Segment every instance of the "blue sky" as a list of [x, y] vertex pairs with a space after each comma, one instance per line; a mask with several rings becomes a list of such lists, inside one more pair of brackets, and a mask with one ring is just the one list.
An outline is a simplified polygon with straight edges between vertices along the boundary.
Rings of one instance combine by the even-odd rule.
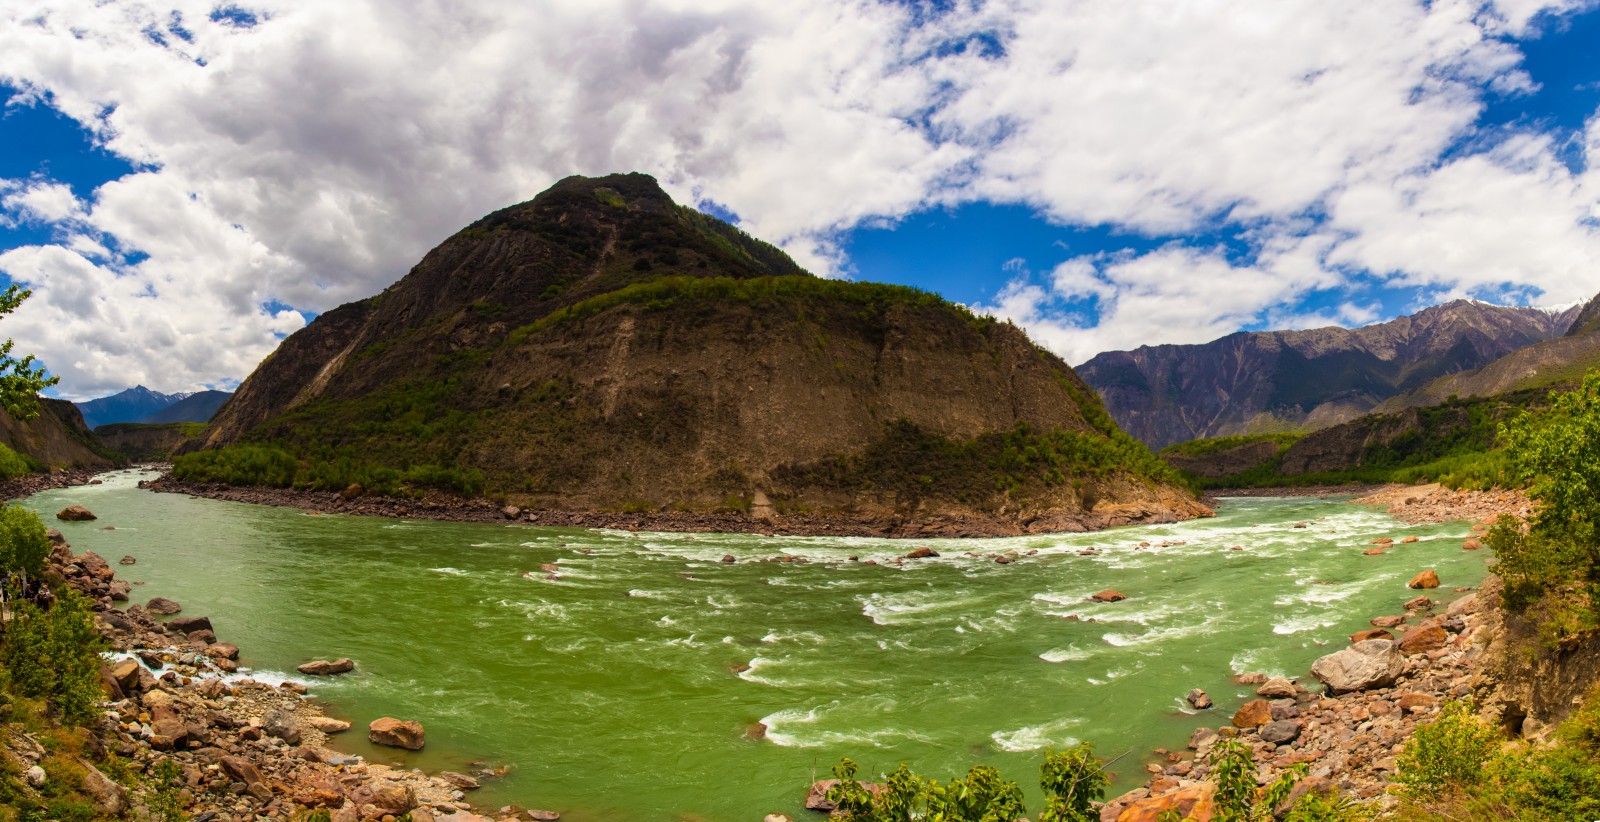
[[1022, 0], [949, 0], [937, 4], [828, 0], [792, 7], [725, 0], [555, 2], [534, 10], [465, 2], [453, 15], [423, 3], [169, 0], [18, 0], [0, 11], [0, 277], [32, 287], [36, 295], [0, 328], [62, 376], [61, 395], [87, 398], [141, 383], [163, 391], [235, 386], [280, 339], [330, 307], [380, 291], [441, 239], [483, 213], [527, 198], [567, 173], [652, 172], [678, 199], [728, 215], [821, 274], [912, 284], [1012, 320], [1075, 364], [1104, 349], [1205, 341], [1233, 331], [1377, 322], [1458, 296], [1521, 304], [1564, 304], [1600, 293], [1600, 121], [1600, 14], [1591, 0], [1448, 0], [1330, 4], [1300, 0], [1236, 0], [1221, 5], [1105, 0], [1066, 5]]

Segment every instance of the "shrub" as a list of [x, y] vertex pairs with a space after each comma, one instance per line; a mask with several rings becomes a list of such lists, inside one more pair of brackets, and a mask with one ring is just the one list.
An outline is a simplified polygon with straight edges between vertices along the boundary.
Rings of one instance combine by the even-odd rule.
[[20, 506], [0, 504], [0, 572], [20, 572], [36, 576], [43, 571], [51, 549], [46, 528], [38, 516]]
[[1040, 816], [1040, 822], [1089, 822], [1100, 819], [1090, 804], [1103, 799], [1109, 783], [1103, 764], [1094, 756], [1091, 744], [1085, 743], [1063, 752], [1048, 748], [1041, 769], [1041, 785], [1045, 794], [1045, 807]]
[[39, 464], [0, 443], [0, 479], [11, 479], [25, 475], [37, 469]]
[[1449, 700], [1443, 704], [1436, 719], [1418, 727], [1398, 759], [1397, 780], [1403, 796], [1413, 800], [1422, 800], [1446, 791], [1477, 785], [1483, 778], [1486, 764], [1499, 748], [1501, 737], [1498, 731], [1476, 715], [1472, 701]]
[[13, 603], [13, 616], [0, 643], [0, 658], [8, 673], [12, 689], [25, 696], [44, 698], [69, 722], [82, 723], [94, 718], [96, 707], [104, 695], [101, 687], [99, 652], [105, 643], [94, 628], [87, 600], [71, 589], [64, 587], [56, 592], [55, 605], [44, 611], [25, 599]]

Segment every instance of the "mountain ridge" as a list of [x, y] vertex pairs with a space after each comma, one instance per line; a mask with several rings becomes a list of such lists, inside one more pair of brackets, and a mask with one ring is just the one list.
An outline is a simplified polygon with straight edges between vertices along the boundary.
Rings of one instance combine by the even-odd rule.
[[1333, 327], [1297, 331], [1237, 332], [1206, 344], [1149, 346], [1099, 354], [1078, 368], [1083, 378], [1100, 392], [1108, 410], [1124, 429], [1156, 450], [1182, 441], [1231, 435], [1316, 430], [1360, 417], [1391, 397], [1445, 375], [1480, 367], [1522, 347], [1561, 336], [1583, 311], [1578, 305], [1558, 312], [1457, 300], [1383, 323], [1352, 329]]

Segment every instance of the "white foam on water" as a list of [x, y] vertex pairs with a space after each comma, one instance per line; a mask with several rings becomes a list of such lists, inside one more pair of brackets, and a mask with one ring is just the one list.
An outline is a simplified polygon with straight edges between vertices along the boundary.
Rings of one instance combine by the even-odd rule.
[[736, 597], [730, 595], [721, 598], [720, 601], [716, 595], [708, 595], [705, 599], [706, 603], [713, 608], [719, 610], [725, 610], [737, 608], [742, 604]]
[[1204, 621], [1192, 624], [1155, 627], [1142, 634], [1132, 634], [1112, 632], [1102, 635], [1102, 640], [1116, 647], [1139, 647], [1187, 637], [1207, 631], [1209, 627]]
[[441, 567], [437, 568], [430, 568], [430, 572], [453, 576], [468, 576], [470, 573], [464, 570], [451, 567]]
[[1082, 724], [1084, 720], [1076, 718], [1066, 718], [1051, 722], [1005, 731], [997, 731], [991, 734], [991, 738], [997, 747], [1007, 752], [1025, 752], [1053, 746], [1065, 748], [1077, 745], [1079, 740], [1067, 733], [1069, 729]]
[[874, 594], [856, 598], [862, 605], [863, 614], [880, 626], [922, 621], [927, 618], [936, 616], [943, 612], [956, 612], [951, 616], [956, 616], [972, 607], [980, 598], [965, 590], [936, 591], [931, 589], [913, 592]]
[[666, 596], [661, 592], [642, 589], [631, 589], [626, 592], [627, 597], [636, 598], [659, 599]]
[[1273, 627], [1273, 633], [1279, 635], [1290, 635], [1330, 627], [1339, 623], [1340, 615], [1327, 613], [1305, 615], [1275, 623]]
[[847, 747], [852, 746], [884, 747], [898, 740], [913, 740], [921, 742], [932, 742], [930, 738], [912, 731], [887, 728], [883, 729], [855, 729], [845, 732], [815, 728], [826, 709], [813, 708], [808, 710], [792, 709], [781, 710], [762, 718], [760, 722], [767, 726], [766, 739], [782, 747], [809, 748], [829, 746]]
[[1080, 649], [1074, 645], [1070, 645], [1065, 649], [1053, 649], [1039, 655], [1040, 659], [1050, 663], [1059, 663], [1085, 660], [1093, 656], [1091, 652]]
[[654, 623], [660, 627], [670, 627], [678, 624], [677, 621], [666, 615], [664, 615]]

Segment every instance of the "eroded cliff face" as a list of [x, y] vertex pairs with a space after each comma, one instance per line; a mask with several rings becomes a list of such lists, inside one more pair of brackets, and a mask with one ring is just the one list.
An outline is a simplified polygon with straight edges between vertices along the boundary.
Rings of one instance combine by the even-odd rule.
[[374, 298], [331, 311], [285, 341], [218, 414], [207, 447], [252, 440], [278, 443], [300, 454], [333, 454], [403, 467], [425, 464], [478, 469], [487, 488], [525, 505], [573, 510], [704, 508], [767, 494], [781, 511], [1005, 516], [1017, 523], [1104, 523], [1205, 514], [1189, 493], [1152, 476], [1090, 390], [1062, 360], [1038, 348], [1020, 331], [907, 288], [823, 281], [804, 274], [780, 252], [703, 215], [674, 206], [647, 176], [627, 175], [590, 180], [573, 177], [535, 200], [481, 220], [431, 252], [407, 277]]
[[1457, 301], [1386, 323], [1355, 329], [1329, 328], [1304, 331], [1242, 332], [1202, 345], [1160, 346], [1100, 354], [1078, 368], [1084, 379], [1098, 390], [1112, 415], [1124, 429], [1155, 449], [1194, 439], [1243, 434], [1314, 430], [1358, 418], [1389, 398], [1424, 385], [1438, 377], [1484, 366], [1515, 350], [1563, 335], [1582, 309], [1558, 312]]
[[1543, 645], [1536, 627], [1527, 617], [1509, 612], [1499, 603], [1502, 584], [1497, 576], [1488, 577], [1478, 596], [1496, 605], [1488, 610], [1487, 633], [1475, 691], [1488, 714], [1497, 718], [1509, 732], [1534, 740], [1547, 740], [1552, 732], [1600, 682], [1600, 636], [1594, 635], [1559, 651]]
[[121, 462], [116, 456], [103, 448], [86, 426], [81, 413], [75, 405], [63, 400], [40, 398], [39, 416], [23, 423], [0, 411], [0, 441], [17, 452], [33, 458], [48, 469], [113, 468]]

